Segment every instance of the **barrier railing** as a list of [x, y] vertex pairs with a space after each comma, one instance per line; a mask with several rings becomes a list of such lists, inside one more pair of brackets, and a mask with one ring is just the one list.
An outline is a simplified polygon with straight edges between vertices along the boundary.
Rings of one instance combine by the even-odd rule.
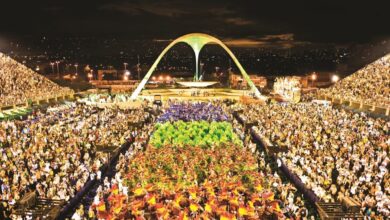
[[[98, 181], [96, 178], [88, 181], [80, 191], [76, 193], [76, 194], [61, 211], [58, 220], [66, 219], [80, 203], [82, 199], [93, 187]], [[102, 178], [103, 180], [109, 171], [110, 167], [116, 166], [115, 165], [119, 158], [120, 154], [124, 154], [129, 148], [133, 142], [134, 141], [133, 137], [131, 140], [128, 140], [117, 149], [111, 152], [113, 153], [110, 157], [107, 163], [100, 168], [100, 170], [102, 174]], [[145, 120], [145, 121], [134, 124], [132, 126], [140, 128], [141, 127], [148, 121], [151, 119], [149, 118]]]
[[277, 149], [280, 148], [269, 142], [271, 144], [267, 145], [267, 141], [262, 137], [256, 133], [253, 129], [250, 130], [251, 134], [257, 144], [259, 144], [275, 161], [279, 160], [281, 162], [279, 168], [283, 173], [310, 201], [310, 202], [314, 203], [319, 201], [319, 199], [314, 192], [305, 185], [298, 176], [289, 169], [276, 154], [279, 152]]
[[[285, 150], [274, 144], [270, 141], [265, 139], [265, 138], [260, 136], [253, 128], [253, 125], [249, 130], [250, 133], [254, 140], [263, 150], [265, 152], [272, 158], [276, 161], [279, 160], [281, 164], [279, 168], [286, 176], [310, 201], [310, 202], [314, 203], [319, 201], [319, 199], [316, 195], [312, 190], [307, 188], [306, 186], [297, 175], [292, 172], [282, 161], [277, 155], [278, 152], [285, 151]], [[234, 115], [234, 117], [241, 123], [244, 125], [247, 124], [240, 115], [236, 112], [232, 114]]]
[[[78, 192], [76, 194], [61, 211], [60, 216], [58, 219], [64, 219], [71, 213], [73, 209], [75, 209], [85, 195], [90, 191], [93, 186], [98, 180], [95, 178], [96, 179], [89, 180], [85, 183], [84, 187]], [[105, 176], [105, 174], [109, 167], [112, 166], [119, 157], [120, 153], [121, 153], [127, 150], [131, 144], [132, 143], [128, 141], [122, 145], [121, 146], [118, 151], [115, 152], [114, 155], [110, 156], [111, 157], [109, 161], [100, 168], [100, 170], [102, 174], [102, 176]]]
[[372, 104], [368, 103], [363, 100], [357, 101], [346, 99], [341, 98], [337, 98], [330, 96], [323, 95], [319, 95], [318, 94], [317, 99], [326, 100], [331, 102], [335, 104], [346, 105], [353, 108], [358, 109], [365, 111], [368, 111], [373, 112], [377, 114], [382, 114], [388, 116], [390, 115], [390, 105], [388, 106], [384, 106]]
[[74, 93], [68, 93], [70, 94], [66, 94], [56, 95], [52, 96], [38, 97], [32, 100], [28, 100], [23, 103], [15, 103], [14, 105], [0, 106], [0, 111], [2, 110], [6, 110], [13, 109], [19, 107], [26, 107], [32, 105], [38, 105], [41, 103], [49, 103], [51, 100], [54, 101], [69, 99], [71, 99], [74, 97]]

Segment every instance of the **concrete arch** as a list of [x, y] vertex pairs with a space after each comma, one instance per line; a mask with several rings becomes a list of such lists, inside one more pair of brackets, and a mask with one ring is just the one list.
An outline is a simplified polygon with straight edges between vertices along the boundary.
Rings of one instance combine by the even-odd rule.
[[182, 42], [188, 44], [193, 50], [195, 54], [196, 67], [195, 80], [198, 80], [199, 75], [198, 70], [199, 72], [199, 54], [201, 50], [206, 44], [213, 43], [217, 44], [223, 48], [228, 54], [232, 59], [240, 71], [244, 78], [247, 82], [251, 89], [254, 93], [256, 97], [262, 96], [236, 57], [233, 53], [223, 42], [216, 38], [212, 36], [206, 34], [200, 33], [192, 33], [190, 34], [184, 35], [176, 39], [167, 46], [161, 53], [151, 67], [143, 79], [132, 94], [131, 99], [136, 99], [141, 91], [144, 87], [149, 79], [156, 68], [158, 64], [163, 57], [172, 47], [178, 43]]

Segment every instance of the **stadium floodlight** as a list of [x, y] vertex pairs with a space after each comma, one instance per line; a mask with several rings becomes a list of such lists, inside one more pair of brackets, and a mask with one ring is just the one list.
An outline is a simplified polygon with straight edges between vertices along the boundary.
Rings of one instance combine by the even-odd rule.
[[54, 74], [54, 62], [50, 62], [50, 63], [52, 70], [52, 74]]
[[313, 73], [311, 76], [311, 78], [314, 82], [317, 78], [317, 77], [316, 73]]
[[337, 75], [333, 75], [331, 79], [333, 83], [337, 83], [335, 82], [339, 81], [339, 76]]

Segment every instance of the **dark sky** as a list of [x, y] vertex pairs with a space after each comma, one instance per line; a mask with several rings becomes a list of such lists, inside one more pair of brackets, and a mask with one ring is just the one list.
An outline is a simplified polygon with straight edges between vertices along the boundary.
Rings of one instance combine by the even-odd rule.
[[179, 0], [160, 1], [148, 0], [127, 1], [123, 0], [96, 0], [92, 1], [88, 0], [7, 0], [0, 3], [0, 34], [23, 36], [28, 35], [104, 35], [123, 36], [132, 39], [171, 39], [190, 32], [202, 32], [211, 34], [226, 40], [246, 44], [279, 41], [294, 43], [316, 42], [337, 43], [367, 42], [378, 39], [386, 39], [390, 38], [389, 8], [384, 1], [343, 0], [333, 1], [312, 0], [308, 1], [290, 0], [285, 1], [275, 0], [262, 1], [258, 0], [195, 0], [191, 1]]

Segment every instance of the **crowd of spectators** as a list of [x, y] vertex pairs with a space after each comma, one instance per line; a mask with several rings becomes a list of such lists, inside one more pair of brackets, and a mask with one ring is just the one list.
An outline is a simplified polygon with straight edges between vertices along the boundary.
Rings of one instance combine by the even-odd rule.
[[372, 63], [359, 70], [353, 74], [336, 83], [336, 84], [329, 88], [323, 89], [318, 89], [317, 95], [334, 97], [335, 98], [346, 100], [350, 100], [356, 102], [360, 102], [362, 101], [369, 104], [384, 107], [390, 106], [390, 53]]
[[[97, 188], [95, 197], [94, 198], [92, 204], [80, 205], [72, 217], [73, 220], [88, 219], [97, 219], [99, 207], [104, 206], [108, 199], [113, 189], [113, 186], [117, 187], [119, 194], [125, 195], [127, 201], [129, 202], [128, 196], [129, 192], [129, 188], [125, 185], [124, 179], [120, 172], [116, 172], [116, 174], [110, 179], [107, 177], [100, 181], [101, 184]], [[116, 171], [124, 170], [124, 168], [133, 158], [138, 152], [143, 151], [147, 144], [150, 136], [153, 130], [153, 124], [145, 124], [142, 128], [134, 130], [131, 133], [132, 141], [131, 145], [125, 154], [121, 154], [115, 168]]]
[[35, 190], [40, 198], [57, 199], [68, 201], [82, 188], [89, 179], [100, 178], [101, 174], [100, 168], [107, 163], [108, 158], [107, 154], [97, 150], [97, 147], [117, 147], [122, 144], [132, 135], [129, 128], [132, 124], [141, 122], [147, 118], [148, 114], [141, 109], [131, 110], [107, 109], [100, 109], [84, 105], [70, 104], [65, 108], [59, 107], [59, 111], [36, 112], [25, 121], [4, 121], [0, 123], [0, 199], [8, 202], [11, 206], [28, 192]]
[[[330, 106], [312, 103], [289, 104], [285, 103], [274, 103], [265, 105], [236, 105], [244, 110], [240, 117], [248, 123], [255, 124], [253, 130], [263, 138], [286, 150], [278, 153], [276, 162], [272, 162], [252, 141], [250, 136], [237, 121], [233, 121], [234, 129], [244, 144], [247, 151], [251, 151], [257, 160], [257, 168], [273, 191], [284, 216], [299, 219], [314, 218], [308, 209], [302, 194], [278, 172], [276, 166], [283, 162], [321, 201], [328, 202], [342, 201], [347, 196], [359, 202], [362, 213], [368, 217], [390, 217], [390, 176], [388, 172], [390, 164], [390, 122], [388, 118], [372, 118], [363, 113], [356, 113]], [[24, 121], [0, 121], [0, 217], [8, 216], [11, 207], [28, 192], [36, 191], [39, 197], [68, 201], [78, 193], [89, 179], [98, 179], [101, 183], [91, 206], [79, 206], [72, 219], [96, 219], [100, 210], [111, 209], [109, 200], [120, 194], [128, 204], [135, 201], [128, 201], [134, 193], [127, 182], [130, 161], [144, 152], [153, 129], [153, 124], [146, 124], [140, 129], [128, 129], [133, 125], [137, 125], [147, 119], [150, 115], [142, 109], [124, 110], [117, 108], [99, 108], [82, 104], [71, 103], [67, 105], [61, 105], [49, 111], [35, 112]], [[390, 54], [363, 68], [329, 88], [318, 90], [316, 95], [323, 95], [382, 106], [390, 106]], [[54, 95], [63, 95], [71, 93], [70, 89], [62, 88], [7, 56], [0, 53], [0, 106], [4, 106], [25, 103], [30, 99], [45, 98]], [[163, 112], [160, 121], [186, 120], [229, 121], [228, 106], [218, 101], [212, 105], [204, 103], [169, 102], [172, 108]], [[108, 156], [97, 148], [118, 147], [130, 139], [134, 141], [127, 152], [119, 157], [114, 178], [102, 178], [100, 168], [108, 162]], [[129, 95], [92, 95], [83, 100], [87, 102], [110, 103], [125, 102], [129, 100]]]
[[113, 103], [128, 102], [132, 101], [131, 98], [131, 94], [89, 94], [89, 95], [79, 100], [80, 102], [91, 103]]
[[6, 55], [0, 52], [0, 106], [8, 106], [18, 104], [24, 104], [30, 100], [34, 100], [38, 98], [43, 99], [57, 95], [58, 96], [67, 95], [73, 92], [70, 89], [61, 87], [49, 80], [43, 76], [37, 73]]
[[224, 121], [228, 120], [228, 116], [226, 115], [225, 110], [219, 102], [210, 103], [202, 102], [197, 103], [181, 102], [168, 102], [169, 108], [163, 112], [163, 114], [159, 117], [158, 122], [175, 121], [181, 120], [186, 122], [203, 120], [206, 121]]
[[240, 137], [244, 141], [244, 145], [255, 155], [258, 161], [259, 165], [259, 170], [265, 174], [267, 173], [269, 178], [272, 183], [273, 191], [276, 192], [275, 198], [279, 200], [282, 211], [285, 217], [289, 218], [298, 219], [315, 219], [315, 212], [313, 207], [308, 205], [309, 201], [305, 200], [304, 195], [300, 192], [297, 189], [290, 181], [288, 181], [278, 169], [277, 164], [273, 159], [267, 156], [265, 152], [260, 150], [259, 148], [254, 142], [249, 132], [245, 132], [243, 125], [236, 120], [233, 120], [233, 126], [235, 131]]
[[301, 179], [303, 183], [317, 195], [322, 201], [329, 202], [341, 201], [344, 197], [349, 197], [361, 203], [361, 211], [367, 216], [390, 216], [390, 178], [389, 171], [390, 123], [389, 119], [372, 118], [363, 113], [355, 113], [342, 109], [337, 109], [331, 106], [320, 105], [312, 103], [301, 103], [299, 104], [273, 104], [261, 106], [247, 106], [242, 117], [249, 121], [259, 124], [254, 129], [259, 135], [269, 140], [280, 147], [287, 148], [287, 152], [279, 153], [278, 158]]

